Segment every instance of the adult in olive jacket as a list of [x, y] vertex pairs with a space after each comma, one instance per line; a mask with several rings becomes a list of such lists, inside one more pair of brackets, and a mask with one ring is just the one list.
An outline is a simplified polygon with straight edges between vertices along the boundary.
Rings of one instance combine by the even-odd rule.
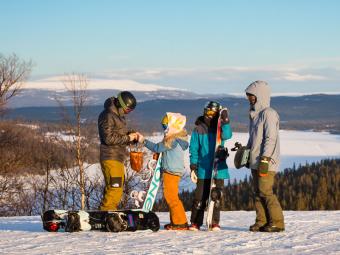
[[265, 81], [255, 81], [249, 85], [245, 91], [250, 103], [250, 107], [249, 116], [250, 120], [249, 133], [249, 138], [247, 146], [250, 150], [249, 163], [249, 167], [252, 171], [254, 194], [254, 201], [256, 212], [256, 220], [254, 225], [250, 226], [250, 231], [279, 232], [284, 230], [284, 221], [282, 209], [272, 189], [274, 181], [275, 174], [278, 170], [280, 160], [279, 115], [274, 109], [270, 107], [270, 87]]
[[136, 100], [132, 93], [126, 91], [122, 91], [115, 97], [111, 97], [106, 100], [104, 104], [104, 109], [99, 116], [98, 121], [98, 126], [100, 141], [100, 161], [105, 183], [105, 188], [102, 202], [99, 210], [117, 210], [117, 207], [121, 199], [123, 193], [124, 179], [124, 161], [128, 154], [126, 147], [132, 142], [138, 140], [138, 136], [137, 133], [128, 131], [126, 123], [125, 115], [132, 111], [136, 106]]

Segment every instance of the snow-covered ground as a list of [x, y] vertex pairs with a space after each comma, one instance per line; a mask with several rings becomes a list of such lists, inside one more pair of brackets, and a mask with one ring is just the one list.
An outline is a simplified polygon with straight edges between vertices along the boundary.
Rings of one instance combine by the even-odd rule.
[[[285, 211], [286, 231], [283, 233], [250, 233], [247, 228], [254, 222], [255, 212], [235, 211], [237, 212], [222, 212], [221, 219], [222, 230], [218, 232], [207, 232], [171, 231], [161, 230], [156, 233], [149, 231], [117, 233], [94, 232], [68, 233], [48, 233], [43, 231], [40, 216], [0, 218], [0, 254], [135, 254], [283, 254], [340, 254], [340, 211], [321, 211], [301, 212]], [[340, 157], [340, 136], [327, 133], [292, 131], [281, 131], [281, 170], [292, 166], [331, 157]], [[249, 170], [235, 170], [233, 164], [233, 153], [228, 160], [231, 178], [241, 179], [247, 174]], [[236, 141], [246, 143], [248, 135], [244, 133], [234, 133], [232, 140], [227, 143], [229, 149]], [[100, 171], [99, 165], [95, 164], [86, 170], [89, 175], [93, 176]], [[169, 222], [168, 213], [158, 213], [162, 225]], [[183, 180], [181, 188], [193, 188], [193, 184], [188, 180]], [[189, 169], [188, 151], [186, 154], [186, 168]], [[162, 137], [152, 137], [156, 141], [160, 141]]]
[[[113, 233], [104, 232], [50, 233], [43, 231], [40, 216], [0, 218], [0, 254], [27, 254], [31, 255], [36, 254], [319, 254], [340, 254], [340, 211], [315, 211], [305, 212], [285, 211], [286, 231], [281, 233], [253, 233], [248, 231], [248, 226], [254, 222], [255, 212], [235, 211], [233, 212], [222, 212], [221, 217], [222, 230], [218, 232], [211, 232], [201, 231], [197, 232], [185, 231], [173, 231], [161, 230], [155, 233], [148, 231]], [[168, 213], [158, 213], [162, 225], [169, 222]]]

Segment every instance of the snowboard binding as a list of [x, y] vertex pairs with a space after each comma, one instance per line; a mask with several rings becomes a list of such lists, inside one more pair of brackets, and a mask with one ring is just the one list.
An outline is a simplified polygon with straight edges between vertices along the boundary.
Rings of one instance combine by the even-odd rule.
[[128, 226], [127, 220], [124, 214], [119, 212], [115, 213], [114, 213], [107, 215], [106, 220], [106, 227], [107, 231], [112, 232], [121, 232], [126, 230]]
[[130, 197], [135, 201], [135, 206], [138, 208], [142, 207], [141, 206], [140, 202], [141, 203], [143, 204], [144, 201], [146, 196], [146, 191], [140, 191], [134, 190], [130, 193]]
[[43, 224], [43, 229], [49, 232], [56, 232], [60, 229], [65, 228], [66, 223], [64, 217], [62, 216], [66, 215], [66, 211], [61, 210], [57, 211], [53, 210], [48, 210], [41, 216]]
[[69, 212], [67, 216], [67, 219], [65, 228], [65, 232], [79, 232], [81, 229], [80, 217], [78, 213], [76, 212]]

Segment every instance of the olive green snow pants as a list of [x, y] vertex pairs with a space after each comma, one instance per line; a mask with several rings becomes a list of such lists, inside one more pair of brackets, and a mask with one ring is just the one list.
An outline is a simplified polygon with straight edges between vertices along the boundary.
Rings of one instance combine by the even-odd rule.
[[104, 177], [105, 183], [105, 187], [102, 202], [99, 210], [109, 211], [107, 210], [116, 210], [123, 194], [124, 180], [124, 163], [114, 160], [105, 160], [101, 162], [101, 166]]
[[281, 206], [276, 196], [273, 192], [273, 186], [274, 182], [275, 172], [269, 171], [267, 176], [260, 177], [257, 170], [252, 169], [253, 184], [254, 192], [254, 202], [256, 213], [256, 224], [260, 225], [271, 224], [276, 226], [280, 228], [284, 228], [284, 219]]

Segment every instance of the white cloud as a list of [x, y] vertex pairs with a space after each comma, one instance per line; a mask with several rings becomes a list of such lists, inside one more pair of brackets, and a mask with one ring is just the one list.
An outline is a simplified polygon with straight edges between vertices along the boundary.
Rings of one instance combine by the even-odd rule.
[[281, 79], [291, 81], [317, 81], [328, 80], [328, 78], [323, 76], [310, 74], [301, 74], [289, 72], [290, 73], [286, 73], [281, 77], [276, 79]]

